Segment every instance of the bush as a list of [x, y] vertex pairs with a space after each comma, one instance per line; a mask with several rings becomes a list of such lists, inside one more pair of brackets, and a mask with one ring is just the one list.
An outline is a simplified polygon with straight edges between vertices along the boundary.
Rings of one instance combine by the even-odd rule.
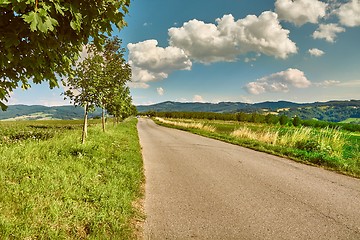
[[317, 151], [321, 149], [321, 147], [319, 143], [316, 140], [308, 139], [309, 140], [299, 141], [295, 143], [295, 147], [298, 149], [309, 151]]

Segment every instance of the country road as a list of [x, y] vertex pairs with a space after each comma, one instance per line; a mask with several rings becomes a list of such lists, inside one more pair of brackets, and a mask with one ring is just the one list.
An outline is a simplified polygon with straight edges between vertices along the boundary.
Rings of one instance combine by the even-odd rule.
[[147, 217], [145, 224], [145, 239], [307, 239], [360, 239], [360, 180], [345, 176], [319, 168], [304, 165], [285, 159], [181, 131], [158, 126], [151, 119], [139, 119], [138, 128], [144, 159], [146, 182], [145, 210]]

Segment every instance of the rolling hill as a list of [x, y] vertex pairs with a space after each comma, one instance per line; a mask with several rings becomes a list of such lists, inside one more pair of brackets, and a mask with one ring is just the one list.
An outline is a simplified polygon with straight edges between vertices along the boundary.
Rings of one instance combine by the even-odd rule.
[[260, 113], [264, 113], [283, 114], [292, 117], [297, 116], [303, 119], [315, 119], [327, 121], [338, 122], [347, 120], [349, 118], [360, 118], [360, 100], [350, 100], [348, 101], [335, 101], [306, 103], [297, 103], [285, 101], [253, 103], [253, 104], [238, 102], [203, 103], [187, 103], [173, 102], [169, 101], [152, 105], [143, 105], [137, 106], [138, 112], [142, 113], [151, 111], [160, 112], [205, 112], [228, 113], [244, 112], [249, 113], [255, 112]]
[[[25, 105], [9, 105], [7, 111], [0, 111], [0, 120], [34, 120], [57, 119], [79, 119], [83, 117], [84, 113], [84, 109], [80, 107], [76, 107], [71, 105], [65, 106], [59, 106], [49, 107], [38, 105], [33, 105], [29, 106]], [[89, 114], [90, 118], [98, 116], [101, 116], [101, 109], [96, 109], [94, 112]]]
[[[284, 114], [290, 117], [298, 116], [302, 119], [315, 119], [336, 122], [346, 121], [351, 118], [356, 119], [360, 118], [360, 100], [352, 100], [348, 101], [337, 101], [306, 103], [297, 103], [285, 101], [253, 103], [255, 104], [236, 102], [204, 103], [195, 103], [191, 102], [187, 103], [175, 102], [168, 101], [152, 105], [143, 105], [137, 106], [138, 112], [143, 113], [152, 111], [159, 112], [205, 112], [228, 113], [244, 112], [249, 113], [255, 112], [260, 113]], [[53, 119], [82, 119], [84, 111], [83, 108], [70, 105], [66, 106], [59, 106], [49, 107], [38, 105], [26, 106], [28, 105], [10, 105], [6, 111], [0, 111], [0, 120], [30, 120]], [[101, 116], [101, 109], [96, 109], [95, 112], [89, 114], [90, 118]], [[350, 122], [357, 122], [353, 120]]]

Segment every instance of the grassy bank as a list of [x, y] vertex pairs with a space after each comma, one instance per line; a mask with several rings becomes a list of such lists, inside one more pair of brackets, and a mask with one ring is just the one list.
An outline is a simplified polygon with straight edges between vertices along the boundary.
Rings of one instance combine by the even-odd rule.
[[84, 145], [80, 145], [81, 127], [80, 122], [68, 121], [59, 121], [16, 123], [0, 122], [0, 239], [136, 239], [136, 222], [142, 219], [142, 212], [135, 207], [137, 201], [142, 198], [143, 194], [141, 187], [144, 180], [141, 155], [136, 126], [136, 119], [131, 119], [115, 126], [108, 124], [107, 133], [102, 133], [101, 126], [93, 122], [89, 130], [87, 141]]
[[320, 129], [305, 127], [294, 127], [266, 124], [247, 123], [234, 121], [222, 121], [174, 119], [170, 119], [156, 118], [156, 122], [163, 125], [189, 131], [201, 135], [217, 139], [261, 151], [289, 158], [309, 164], [321, 166], [330, 169], [352, 176], [360, 177], [360, 134], [330, 128]]

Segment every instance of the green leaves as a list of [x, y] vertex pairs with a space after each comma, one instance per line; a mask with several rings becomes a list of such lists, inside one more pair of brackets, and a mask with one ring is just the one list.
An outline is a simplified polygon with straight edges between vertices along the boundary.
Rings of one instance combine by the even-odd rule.
[[[2, 34], [0, 34], [0, 66], [0, 90], [7, 93], [21, 85], [20, 82], [28, 81], [30, 78], [35, 83], [40, 83], [44, 81], [50, 83], [50, 88], [56, 86], [59, 76], [65, 77], [69, 76], [72, 72], [82, 46], [88, 43], [89, 39], [93, 39], [97, 47], [101, 48], [105, 41], [107, 35], [111, 34], [113, 25], [119, 23], [119, 29], [125, 25], [124, 16], [128, 11], [129, 4], [129, 0], [98, 0], [94, 1], [80, 0], [73, 1], [63, 0], [51, 0], [47, 1], [29, 0], [0, 0], [0, 26]], [[10, 94], [0, 94], [0, 101], [6, 101]], [[4, 84], [5, 79], [16, 87], [10, 89], [9, 85]]]
[[31, 12], [28, 14], [23, 16], [25, 22], [29, 23], [30, 25], [31, 32], [32, 31], [36, 31], [37, 29], [38, 22], [41, 21], [39, 14], [36, 12]]
[[26, 23], [30, 24], [30, 28], [33, 32], [38, 30], [44, 33], [46, 33], [49, 31], [54, 31], [54, 26], [58, 26], [58, 21], [55, 19], [50, 17], [46, 11], [45, 9], [41, 9], [38, 11], [33, 11], [27, 14], [23, 15], [23, 18]]
[[116, 117], [121, 116], [130, 116], [133, 112], [132, 101], [129, 90], [125, 83], [130, 80], [131, 74], [130, 66], [126, 62], [123, 55], [124, 50], [121, 46], [121, 40], [115, 37], [111, 39], [107, 39], [102, 47], [105, 51], [99, 52], [93, 43], [87, 48], [89, 54], [87, 58], [77, 65], [74, 76], [67, 79], [66, 85], [69, 90], [64, 93], [67, 97], [71, 99], [74, 104], [82, 106], [89, 104], [89, 106], [96, 106], [104, 108]]
[[70, 23], [71, 28], [79, 32], [81, 29], [82, 19], [82, 15], [79, 13], [74, 13], [73, 18]]

